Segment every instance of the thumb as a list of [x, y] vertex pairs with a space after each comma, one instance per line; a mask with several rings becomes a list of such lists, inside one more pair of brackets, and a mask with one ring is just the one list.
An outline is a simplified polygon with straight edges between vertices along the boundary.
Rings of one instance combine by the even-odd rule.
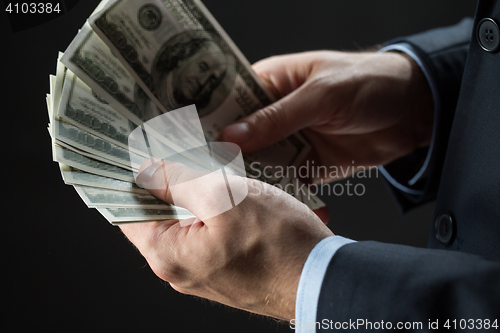
[[303, 85], [293, 92], [272, 104], [264, 108], [259, 110], [237, 122], [226, 127], [221, 133], [220, 137], [222, 141], [235, 143], [245, 152], [253, 152], [267, 147], [312, 124], [314, 116], [307, 112], [311, 109], [310, 90], [307, 85]]
[[229, 175], [219, 172], [211, 172], [193, 169], [181, 163], [162, 160], [148, 160], [143, 164], [139, 170], [136, 182], [142, 187], [148, 190], [148, 192], [163, 201], [188, 210], [197, 217], [197, 219], [205, 222], [209, 219], [219, 215], [229, 210], [242, 201], [248, 192], [246, 181], [241, 177]]

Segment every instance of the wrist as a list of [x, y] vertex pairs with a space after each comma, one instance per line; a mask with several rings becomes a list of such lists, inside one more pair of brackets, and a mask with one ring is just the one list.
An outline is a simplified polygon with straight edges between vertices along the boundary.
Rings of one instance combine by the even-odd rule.
[[297, 290], [300, 277], [300, 272], [298, 276], [294, 274], [287, 274], [283, 272], [279, 275], [284, 277], [285, 279], [276, 278], [273, 285], [271, 293], [267, 294], [264, 300], [264, 312], [274, 318], [288, 322], [295, 317], [295, 309]]
[[410, 72], [409, 81], [407, 88], [407, 96], [406, 100], [409, 105], [409, 115], [408, 119], [414, 134], [415, 149], [417, 148], [429, 146], [432, 138], [434, 115], [434, 102], [432, 92], [429, 84], [421, 68], [420, 67], [411, 56], [404, 52], [396, 50], [391, 50], [390, 52], [397, 55], [407, 63]]

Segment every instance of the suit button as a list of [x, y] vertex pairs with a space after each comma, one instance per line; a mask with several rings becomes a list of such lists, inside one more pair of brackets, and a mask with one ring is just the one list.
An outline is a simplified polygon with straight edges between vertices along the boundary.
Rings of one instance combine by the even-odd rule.
[[489, 52], [493, 52], [497, 49], [500, 44], [500, 30], [497, 24], [493, 19], [489, 18], [484, 18], [486, 19], [481, 20], [478, 25], [477, 32], [477, 36], [479, 43], [484, 50]]
[[436, 237], [442, 244], [447, 245], [450, 243], [454, 235], [454, 225], [452, 217], [448, 214], [443, 214], [438, 216], [435, 222], [435, 233]]

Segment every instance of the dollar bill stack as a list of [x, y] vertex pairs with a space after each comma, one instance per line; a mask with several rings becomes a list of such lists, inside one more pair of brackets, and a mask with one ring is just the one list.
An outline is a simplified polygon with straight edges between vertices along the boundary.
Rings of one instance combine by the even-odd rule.
[[[241, 52], [201, 2], [197, 0], [108, 0], [100, 3], [64, 53], [59, 54], [55, 76], [50, 75], [50, 94], [46, 94], [49, 117], [49, 132], [52, 139], [54, 161], [58, 162], [64, 182], [74, 187], [87, 206], [97, 209], [112, 225], [170, 219], [182, 219], [194, 216], [189, 211], [160, 201], [135, 184], [134, 173], [140, 166], [133, 163], [135, 154], [147, 157], [147, 152], [136, 150], [128, 146], [129, 133], [145, 122], [165, 113], [195, 103], [206, 140], [214, 141], [225, 126], [273, 102], [274, 98], [263, 84]], [[296, 189], [297, 180], [286, 177], [277, 177], [259, 171], [268, 166], [298, 166], [308, 153], [309, 145], [297, 134], [261, 152], [244, 156], [247, 175], [281, 187], [314, 210], [325, 205], [315, 195], [305, 195]], [[183, 128], [172, 126], [166, 130], [178, 145], [191, 134]]]

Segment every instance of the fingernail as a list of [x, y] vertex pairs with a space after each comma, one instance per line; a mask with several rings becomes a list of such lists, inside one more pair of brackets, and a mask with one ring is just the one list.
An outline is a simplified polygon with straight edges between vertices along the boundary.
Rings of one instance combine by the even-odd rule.
[[228, 126], [224, 129], [223, 136], [224, 141], [232, 142], [237, 144], [241, 144], [252, 139], [252, 135], [249, 124], [245, 122], [240, 122], [238, 123], [232, 124]]
[[137, 175], [136, 184], [141, 187], [146, 189], [157, 169], [163, 165], [163, 161], [156, 161], [149, 166]]

